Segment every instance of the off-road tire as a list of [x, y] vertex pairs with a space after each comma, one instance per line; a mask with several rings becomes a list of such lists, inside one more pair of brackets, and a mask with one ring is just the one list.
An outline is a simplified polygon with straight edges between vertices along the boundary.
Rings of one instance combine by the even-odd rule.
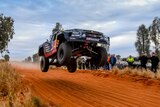
[[42, 56], [40, 62], [40, 67], [42, 72], [47, 72], [49, 68], [49, 59], [44, 57], [45, 56]]
[[67, 43], [61, 43], [58, 49], [57, 56], [57, 60], [60, 65], [66, 65], [70, 62], [72, 54], [72, 50], [71, 46]]
[[94, 53], [95, 52], [99, 55], [96, 55], [96, 56], [92, 58], [92, 60], [96, 66], [100, 67], [105, 65], [107, 62], [107, 52], [105, 48], [101, 47], [98, 47], [94, 49]]
[[77, 68], [77, 65], [76, 61], [72, 61], [74, 62], [70, 62], [67, 66], [67, 68], [68, 72], [73, 73], [75, 72]]

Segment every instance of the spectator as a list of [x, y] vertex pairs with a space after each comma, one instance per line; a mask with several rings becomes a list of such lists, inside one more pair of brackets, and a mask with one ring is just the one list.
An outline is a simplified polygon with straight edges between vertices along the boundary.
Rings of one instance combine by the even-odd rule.
[[109, 64], [110, 60], [110, 56], [109, 54], [107, 60], [106, 58], [107, 61], [104, 67], [105, 70], [110, 70], [110, 65]]
[[90, 61], [90, 69], [93, 70], [94, 70], [94, 64], [92, 58]]
[[118, 55], [116, 56], [117, 60], [117, 63], [116, 64], [117, 68], [122, 69], [125, 67], [122, 60], [120, 55]]
[[155, 56], [157, 55], [153, 52], [152, 51], [152, 56], [150, 58], [152, 66], [151, 65], [151, 69], [155, 74], [157, 72], [159, 60], [158, 56]]
[[134, 59], [131, 55], [127, 58], [128, 66], [129, 67], [133, 67]]
[[85, 66], [86, 64], [86, 69], [90, 69], [90, 59], [88, 59], [87, 58], [86, 62]]
[[147, 65], [148, 58], [146, 54], [142, 54], [139, 58], [141, 65], [140, 64], [141, 68], [145, 68], [145, 70], [147, 70], [146, 63]]
[[110, 61], [111, 67], [112, 69], [115, 65], [117, 60], [116, 59], [115, 54], [113, 54], [112, 56], [111, 54]]
[[90, 65], [91, 59], [91, 57], [87, 57], [86, 55], [86, 61], [85, 66], [86, 64], [86, 69], [91, 69], [91, 63]]
[[86, 60], [87, 60], [86, 56], [81, 56], [81, 58], [80, 69], [81, 69], [85, 70], [86, 68]]

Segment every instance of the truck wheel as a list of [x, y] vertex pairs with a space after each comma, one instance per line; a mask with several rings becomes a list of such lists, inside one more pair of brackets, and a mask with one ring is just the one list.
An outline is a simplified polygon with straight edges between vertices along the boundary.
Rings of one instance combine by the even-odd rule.
[[61, 43], [58, 49], [57, 56], [57, 60], [60, 65], [67, 65], [70, 61], [72, 55], [72, 51], [71, 46], [67, 43]]
[[68, 72], [73, 73], [75, 72], [77, 68], [77, 64], [76, 61], [74, 61], [70, 63], [67, 65], [67, 68]]
[[105, 65], [107, 61], [107, 52], [105, 48], [101, 47], [97, 47], [97, 48], [93, 50], [97, 53], [99, 54], [92, 58], [92, 59], [95, 64], [96, 65], [100, 67]]
[[42, 56], [40, 62], [40, 67], [42, 72], [47, 72], [49, 68], [49, 59], [44, 57], [45, 56]]

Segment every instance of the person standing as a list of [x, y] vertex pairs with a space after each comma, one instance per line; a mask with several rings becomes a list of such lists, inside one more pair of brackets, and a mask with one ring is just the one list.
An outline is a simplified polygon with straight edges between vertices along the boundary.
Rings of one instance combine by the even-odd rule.
[[117, 61], [116, 56], [115, 58], [115, 54], [113, 54], [112, 56], [111, 54], [110, 61], [111, 67], [112, 69], [115, 65]]
[[110, 64], [109, 66], [110, 60], [110, 56], [109, 54], [107, 58], [106, 60], [107, 60], [105, 65], [104, 66], [105, 71], [106, 70], [110, 70]]
[[156, 73], [158, 68], [159, 60], [158, 56], [155, 56], [157, 55], [153, 52], [152, 51], [152, 56], [150, 57], [151, 63], [151, 70], [155, 73]]
[[86, 60], [87, 60], [86, 56], [81, 56], [81, 66], [84, 71], [86, 68]]
[[129, 67], [133, 67], [134, 59], [131, 55], [127, 58], [128, 66]]
[[146, 63], [147, 65], [148, 58], [146, 54], [142, 54], [139, 58], [141, 65], [140, 64], [141, 68], [145, 68], [143, 69], [147, 70]]

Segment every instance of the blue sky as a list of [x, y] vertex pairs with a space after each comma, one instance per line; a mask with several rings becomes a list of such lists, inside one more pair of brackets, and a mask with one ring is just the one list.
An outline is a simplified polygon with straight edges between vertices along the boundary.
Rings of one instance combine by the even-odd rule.
[[15, 27], [15, 33], [14, 37], [9, 44], [10, 56], [12, 60], [22, 60], [27, 57], [38, 51], [38, 46], [42, 43], [47, 39], [48, 39], [52, 29], [55, 25], [56, 22], [60, 22], [63, 26], [64, 29], [77, 28], [89, 29], [103, 32], [103, 33], [111, 38], [111, 44], [110, 48], [109, 53], [119, 54], [124, 57], [130, 55], [138, 56], [134, 45], [136, 38], [136, 31], [139, 25], [144, 24], [148, 26], [152, 23], [152, 21], [156, 16], [160, 17], [159, 15], [160, 9], [160, 0], [0, 0], [0, 13], [2, 13], [6, 16], [11, 16], [15, 21], [14, 25]]

